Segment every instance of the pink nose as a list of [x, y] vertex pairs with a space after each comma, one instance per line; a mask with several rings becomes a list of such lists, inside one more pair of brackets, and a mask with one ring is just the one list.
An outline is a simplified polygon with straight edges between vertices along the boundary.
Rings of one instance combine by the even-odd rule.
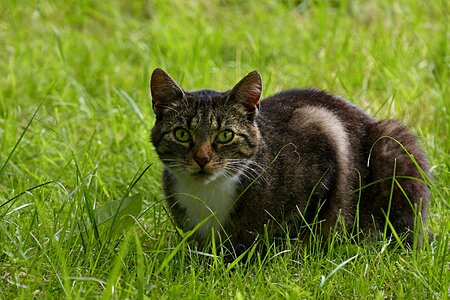
[[208, 156], [201, 156], [199, 157], [194, 157], [195, 162], [202, 168], [204, 168], [209, 161], [210, 161], [210, 157]]

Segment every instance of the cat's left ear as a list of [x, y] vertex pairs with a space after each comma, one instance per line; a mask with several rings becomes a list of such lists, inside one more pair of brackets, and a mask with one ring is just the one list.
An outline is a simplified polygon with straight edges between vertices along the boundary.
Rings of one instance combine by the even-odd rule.
[[156, 68], [151, 75], [150, 90], [152, 98], [152, 102], [154, 111], [158, 114], [158, 112], [169, 106], [174, 102], [178, 100], [183, 99], [184, 95], [183, 91], [173, 79], [163, 70], [159, 68]]
[[262, 80], [260, 74], [256, 71], [252, 71], [237, 83], [231, 91], [228, 99], [232, 99], [240, 102], [245, 106], [249, 113], [256, 115], [259, 108], [259, 101], [261, 96], [262, 88]]

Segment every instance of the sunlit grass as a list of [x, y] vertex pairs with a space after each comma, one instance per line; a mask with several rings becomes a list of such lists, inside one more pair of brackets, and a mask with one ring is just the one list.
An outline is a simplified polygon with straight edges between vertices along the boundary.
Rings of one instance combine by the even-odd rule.
[[[154, 1], [63, 1], [26, 2], [7, 0], [0, 3], [0, 182], [0, 298], [147, 298], [400, 298], [449, 298], [450, 178], [450, 132], [448, 4], [444, 1]], [[249, 255], [230, 265], [219, 252], [217, 257], [193, 249], [175, 229], [164, 208], [160, 184], [161, 166], [149, 141], [149, 131], [154, 121], [148, 89], [149, 74], [156, 67], [163, 67], [187, 89], [212, 88], [226, 91], [251, 70], [257, 69], [263, 75], [263, 92], [266, 96], [291, 87], [317, 87], [345, 97], [378, 118], [397, 117], [418, 134], [429, 159], [433, 178], [433, 196], [427, 228], [436, 234], [436, 239], [422, 248], [408, 251], [389, 245], [389, 239], [365, 246], [355, 245], [342, 236], [325, 251], [314, 242], [307, 245], [295, 241], [284, 247], [271, 247], [265, 255], [251, 248]], [[91, 218], [95, 208], [122, 198], [128, 194], [138, 194], [145, 207], [123, 238], [101, 239]]]

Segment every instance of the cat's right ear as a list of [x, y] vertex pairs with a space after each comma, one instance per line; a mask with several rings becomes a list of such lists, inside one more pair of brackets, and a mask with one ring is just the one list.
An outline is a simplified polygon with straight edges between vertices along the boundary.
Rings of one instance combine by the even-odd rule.
[[153, 109], [157, 115], [161, 111], [166, 107], [170, 106], [170, 104], [177, 100], [184, 99], [184, 92], [172, 78], [163, 70], [157, 67], [153, 72], [151, 76], [150, 86], [150, 90], [152, 98], [152, 103]]
[[239, 81], [231, 91], [230, 94], [229, 99], [232, 99], [241, 103], [245, 106], [249, 114], [254, 117], [258, 111], [262, 88], [262, 80], [260, 74], [256, 71], [252, 71]]

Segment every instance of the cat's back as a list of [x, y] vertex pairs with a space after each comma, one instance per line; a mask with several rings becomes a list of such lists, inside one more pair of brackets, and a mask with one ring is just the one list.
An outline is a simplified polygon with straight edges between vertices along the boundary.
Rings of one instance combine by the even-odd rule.
[[289, 125], [293, 118], [299, 111], [303, 111], [305, 117], [315, 120], [322, 117], [331, 116], [336, 117], [329, 120], [321, 120], [325, 122], [339, 120], [348, 131], [357, 132], [364, 129], [363, 127], [376, 121], [362, 110], [347, 100], [320, 90], [312, 89], [292, 89], [278, 93], [263, 100], [260, 107], [262, 123], [270, 122], [277, 125], [279, 128]]
[[[347, 182], [344, 186], [352, 186], [356, 177], [352, 176], [349, 170], [354, 168], [366, 171], [364, 165], [367, 149], [366, 141], [369, 127], [377, 121], [346, 99], [313, 89], [293, 89], [276, 94], [262, 101], [260, 107], [260, 112], [257, 121], [264, 143], [264, 149], [259, 153], [260, 157], [268, 159], [266, 153], [273, 153], [280, 154], [277, 159], [279, 168], [276, 172], [283, 174], [290, 174], [290, 178], [312, 178], [311, 184], [320, 180], [321, 176], [326, 173], [330, 180], [337, 177], [336, 181]], [[296, 174], [302, 170], [309, 170], [308, 177], [305, 173]], [[275, 158], [270, 156], [269, 160]]]

